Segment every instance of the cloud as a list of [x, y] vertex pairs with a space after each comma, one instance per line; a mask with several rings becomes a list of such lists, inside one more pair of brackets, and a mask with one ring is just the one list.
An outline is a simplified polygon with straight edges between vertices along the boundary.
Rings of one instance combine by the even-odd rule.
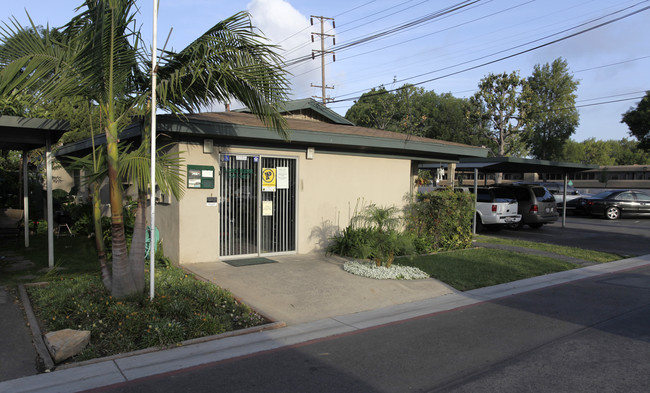
[[[317, 29], [316, 24], [312, 27], [308, 17], [303, 15], [288, 2], [283, 0], [253, 0], [246, 6], [252, 17], [253, 24], [274, 44], [281, 46], [279, 53], [284, 56], [285, 61], [289, 62], [296, 59], [306, 57], [311, 58], [312, 49], [319, 49], [316, 44], [311, 42], [311, 32]], [[311, 84], [320, 85], [321, 74], [320, 69], [320, 61], [316, 60], [309, 60], [287, 68], [291, 72], [290, 81], [292, 85], [292, 98], [306, 98], [314, 94], [314, 88], [310, 87]], [[317, 42], [319, 37], [315, 37]]]

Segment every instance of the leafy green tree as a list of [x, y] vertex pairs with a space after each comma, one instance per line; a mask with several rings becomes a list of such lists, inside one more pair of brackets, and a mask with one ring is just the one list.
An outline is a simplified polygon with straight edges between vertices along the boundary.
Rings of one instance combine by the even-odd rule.
[[591, 138], [579, 143], [570, 139], [565, 143], [560, 160], [570, 162], [603, 165], [646, 165], [650, 164], [650, 153], [639, 148], [637, 142], [624, 138], [620, 140], [608, 140], [604, 141]]
[[[134, 112], [147, 116], [152, 109], [150, 101], [150, 63], [141, 43], [135, 15], [137, 11], [136, 0], [86, 0], [75, 17], [66, 26], [60, 39], [46, 32], [42, 38], [21, 33], [25, 31], [14, 18], [12, 26], [6, 25], [1, 38], [6, 51], [0, 66], [0, 98], [15, 90], [37, 88], [36, 98], [45, 101], [74, 96], [97, 103], [100, 110], [102, 126], [107, 140], [106, 159], [110, 193], [112, 232], [112, 292], [115, 297], [123, 297], [143, 292], [144, 272], [140, 265], [134, 265], [128, 255], [124, 229], [123, 202], [120, 173], [121, 165], [118, 149], [119, 134]], [[227, 102], [236, 99], [246, 105], [268, 125], [285, 136], [286, 124], [278, 109], [287, 94], [287, 83], [280, 58], [254, 29], [247, 13], [239, 13], [217, 24], [180, 52], [164, 51], [157, 71], [158, 77], [157, 89], [160, 93], [156, 106], [174, 113], [185, 111], [197, 111], [215, 101]], [[145, 242], [138, 242], [131, 247], [131, 253], [140, 254]]]
[[556, 160], [561, 157], [564, 145], [574, 132], [579, 123], [579, 113], [575, 107], [576, 91], [579, 83], [570, 75], [567, 62], [560, 57], [551, 64], [535, 65], [533, 73], [527, 80], [528, 87], [524, 98], [527, 109], [527, 143], [531, 155], [538, 159], [551, 160]]
[[575, 163], [586, 163], [585, 156], [584, 145], [580, 142], [569, 139], [564, 145], [560, 161], [570, 162]]
[[623, 116], [621, 122], [627, 124], [631, 136], [635, 137], [639, 142], [640, 147], [646, 151], [650, 150], [650, 91], [647, 91], [646, 94], [638, 104], [636, 108], [628, 110]]
[[481, 110], [476, 107], [476, 103], [468, 99], [454, 97], [451, 93], [436, 94], [434, 91], [424, 93], [421, 101], [423, 106], [424, 130], [423, 136], [436, 139], [466, 144], [476, 146], [487, 146], [491, 144], [491, 140], [486, 137], [486, 128], [483, 120], [479, 118], [470, 116], [472, 113], [476, 113]]
[[612, 154], [615, 160], [615, 165], [646, 165], [650, 164], [650, 151], [641, 149], [638, 142], [624, 138], [619, 141], [613, 140], [607, 141], [611, 146]]
[[392, 130], [395, 126], [394, 118], [397, 113], [397, 98], [393, 93], [388, 93], [384, 86], [382, 86], [363, 94], [346, 113], [345, 117], [358, 126], [365, 127], [374, 128], [382, 130]]
[[585, 163], [601, 165], [615, 165], [615, 160], [612, 154], [612, 146], [604, 141], [594, 139], [593, 137], [582, 142], [584, 149], [584, 157]]
[[385, 88], [374, 89], [362, 96], [346, 113], [346, 118], [359, 126], [374, 128], [430, 138], [474, 145], [485, 145], [490, 142], [484, 137], [484, 129], [479, 120], [468, 115], [474, 111], [472, 104], [469, 100], [455, 97], [449, 93], [439, 94], [409, 85], [405, 85], [393, 92], [387, 92]]
[[492, 153], [497, 157], [512, 156], [525, 156], [527, 152], [524, 134], [527, 118], [523, 97], [526, 89], [526, 81], [520, 77], [516, 71], [509, 74], [505, 73], [499, 74], [489, 74], [479, 82], [479, 91], [471, 98], [475, 106], [474, 117], [486, 122], [489, 126], [485, 136], [492, 141]]

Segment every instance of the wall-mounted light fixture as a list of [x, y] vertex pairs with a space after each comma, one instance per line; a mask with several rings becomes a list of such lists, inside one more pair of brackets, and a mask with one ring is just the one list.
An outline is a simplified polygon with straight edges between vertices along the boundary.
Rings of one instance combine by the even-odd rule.
[[213, 140], [211, 139], [204, 139], [203, 144], [203, 152], [207, 154], [209, 154], [213, 152]]
[[316, 149], [312, 147], [308, 147], [306, 153], [306, 159], [311, 160], [314, 158], [315, 150]]

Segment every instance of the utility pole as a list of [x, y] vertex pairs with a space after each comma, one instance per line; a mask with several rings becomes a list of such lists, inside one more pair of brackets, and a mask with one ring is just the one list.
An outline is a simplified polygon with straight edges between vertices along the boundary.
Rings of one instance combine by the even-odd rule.
[[318, 54], [321, 59], [321, 70], [322, 76], [321, 85], [317, 85], [311, 84], [311, 87], [318, 87], [322, 89], [322, 96], [320, 97], [314, 96], [314, 98], [320, 98], [323, 104], [326, 105], [328, 101], [326, 93], [326, 89], [334, 89], [334, 86], [327, 86], [325, 80], [326, 79], [325, 72], [325, 53], [331, 53], [333, 57], [333, 61], [335, 61], [335, 56], [334, 52], [325, 50], [325, 41], [326, 37], [331, 37], [333, 45], [335, 45], [335, 36], [330, 34], [325, 34], [324, 27], [324, 20], [332, 20], [332, 26], [335, 28], [334, 18], [332, 18], [321, 16], [313, 16], [309, 17], [312, 27], [314, 23], [314, 18], [319, 19], [320, 23], [320, 33], [311, 32], [311, 37], [313, 43], [314, 41], [314, 36], [320, 36], [321, 50], [312, 50], [312, 59], [315, 59], [315, 55]]

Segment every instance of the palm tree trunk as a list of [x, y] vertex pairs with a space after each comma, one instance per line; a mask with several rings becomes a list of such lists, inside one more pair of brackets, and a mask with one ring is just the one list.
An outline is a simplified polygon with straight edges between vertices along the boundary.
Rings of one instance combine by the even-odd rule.
[[122, 298], [133, 295], [138, 294], [137, 288], [129, 267], [127, 248], [123, 216], [123, 198], [120, 181], [118, 174], [118, 159], [117, 123], [112, 118], [106, 133], [107, 139], [107, 161], [109, 185], [111, 212], [112, 252], [113, 271], [112, 278], [112, 295], [117, 298]]
[[131, 276], [133, 277], [138, 293], [144, 292], [145, 286], [145, 277], [144, 273], [145, 261], [145, 246], [146, 224], [146, 218], [145, 213], [147, 196], [145, 191], [139, 190], [133, 234], [128, 258], [131, 271]]
[[103, 230], [101, 224], [101, 211], [100, 188], [100, 184], [96, 182], [93, 186], [93, 217], [95, 236], [95, 240], [99, 261], [101, 272], [102, 281], [106, 289], [110, 291], [112, 288], [112, 282], [111, 273], [108, 267], [105, 247], [103, 239]]

